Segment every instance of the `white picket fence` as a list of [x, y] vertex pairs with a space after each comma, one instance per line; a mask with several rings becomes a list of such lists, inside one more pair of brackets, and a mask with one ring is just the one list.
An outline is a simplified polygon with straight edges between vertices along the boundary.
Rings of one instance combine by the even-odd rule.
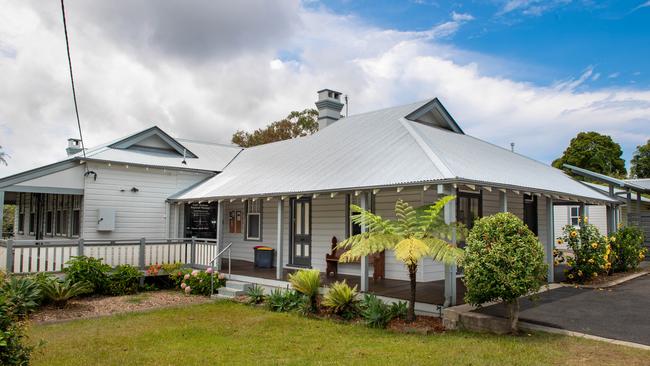
[[66, 262], [74, 256], [84, 255], [89, 257], [100, 258], [107, 264], [114, 267], [118, 265], [129, 264], [145, 270], [152, 264], [162, 264], [179, 262], [195, 268], [207, 268], [211, 261], [218, 252], [218, 244], [216, 239], [180, 238], [146, 239], [148, 238], [111, 240], [88, 240], [80, 239], [46, 240], [0, 240], [0, 269], [10, 273], [16, 273], [61, 272]]

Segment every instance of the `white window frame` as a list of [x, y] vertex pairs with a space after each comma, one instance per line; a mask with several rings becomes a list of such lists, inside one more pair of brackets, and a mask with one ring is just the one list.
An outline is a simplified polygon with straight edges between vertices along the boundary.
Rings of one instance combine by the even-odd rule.
[[[262, 221], [263, 217], [262, 215], [263, 209], [262, 200], [260, 199], [254, 200], [250, 199], [246, 201], [246, 211], [245, 230], [244, 234], [245, 240], [250, 241], [262, 241], [262, 227], [263, 229]], [[249, 226], [251, 221], [250, 218], [252, 216], [258, 216], [258, 229], [259, 237], [253, 237], [249, 236]]]
[[[580, 218], [580, 207], [578, 206], [569, 206], [568, 209], [568, 223], [573, 226], [577, 227], [579, 226]], [[574, 216], [573, 213], [574, 208], [576, 210], [576, 214]], [[576, 220], [576, 224], [572, 224], [574, 219]]]

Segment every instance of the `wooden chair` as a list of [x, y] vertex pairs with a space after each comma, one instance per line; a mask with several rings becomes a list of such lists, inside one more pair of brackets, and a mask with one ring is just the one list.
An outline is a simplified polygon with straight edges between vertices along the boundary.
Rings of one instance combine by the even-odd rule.
[[[333, 236], [331, 242], [331, 248], [330, 253], [326, 254], [326, 276], [332, 276], [336, 278], [338, 275], [338, 264], [341, 255], [348, 250], [335, 249], [338, 243], [337, 237]], [[375, 254], [368, 257], [368, 263], [373, 265], [373, 280], [376, 280], [385, 278], [385, 252], [382, 251], [381, 253]], [[349, 263], [360, 263], [360, 259], [354, 262], [346, 262]]]

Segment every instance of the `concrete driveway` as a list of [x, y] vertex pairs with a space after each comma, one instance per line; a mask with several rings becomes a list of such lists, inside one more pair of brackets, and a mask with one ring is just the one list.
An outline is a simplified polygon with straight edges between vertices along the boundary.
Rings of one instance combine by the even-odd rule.
[[[540, 299], [534, 302], [527, 300], [522, 301], [520, 319], [526, 322], [579, 332], [602, 337], [643, 344], [650, 345], [650, 274], [607, 289], [580, 289], [572, 287], [564, 287], [548, 291], [540, 295]], [[480, 309], [479, 312], [497, 316], [505, 317], [505, 308], [500, 304]]]

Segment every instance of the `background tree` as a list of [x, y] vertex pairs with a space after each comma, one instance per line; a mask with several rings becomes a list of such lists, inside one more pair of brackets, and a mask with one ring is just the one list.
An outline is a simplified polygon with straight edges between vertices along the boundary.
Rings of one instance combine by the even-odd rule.
[[631, 160], [631, 176], [638, 178], [650, 178], [650, 140], [648, 140], [646, 144], [638, 146]]
[[3, 214], [2, 231], [2, 235], [0, 235], [0, 238], [6, 234], [8, 235], [13, 232], [14, 228], [15, 211], [16, 205], [3, 205]]
[[540, 242], [530, 229], [517, 217], [510, 213], [499, 213], [479, 219], [471, 230], [468, 237], [463, 260], [464, 276], [463, 281], [466, 287], [465, 300], [470, 304], [477, 306], [487, 302], [496, 301], [503, 301], [508, 306], [511, 332], [516, 333], [519, 313], [519, 298], [537, 290], [546, 282], [547, 266], [544, 262], [544, 253]]
[[[610, 176], [621, 178], [625, 177], [627, 173], [625, 166], [625, 162], [622, 158], [622, 150], [620, 145], [612, 140], [610, 136], [600, 134], [596, 132], [580, 132], [573, 138], [561, 157], [553, 161], [552, 165], [557, 168], [562, 169], [573, 175], [572, 173], [563, 167], [564, 163]], [[584, 178], [575, 176], [582, 179]]]
[[7, 163], [7, 160], [5, 160], [9, 157], [3, 150], [1, 145], [0, 147], [0, 163], [4, 164], [6, 167]]
[[314, 109], [306, 109], [302, 111], [293, 111], [285, 118], [279, 121], [274, 122], [264, 128], [258, 129], [252, 132], [246, 132], [239, 129], [232, 137], [232, 142], [242, 147], [250, 147], [309, 135], [315, 133], [318, 129], [317, 116], [318, 118], [318, 111]]
[[380, 217], [355, 205], [350, 205], [352, 214], [351, 219], [354, 223], [367, 228], [367, 232], [352, 236], [339, 244], [336, 249], [350, 249], [341, 255], [339, 260], [344, 263], [355, 261], [362, 257], [378, 253], [387, 250], [394, 250], [395, 258], [408, 268], [410, 283], [410, 298], [407, 316], [407, 322], [415, 321], [416, 275], [419, 261], [425, 257], [431, 257], [435, 260], [449, 264], [455, 263], [463, 254], [463, 250], [453, 246], [441, 238], [445, 236], [448, 230], [440, 219], [440, 212], [447, 203], [456, 197], [448, 196], [440, 199], [433, 205], [423, 210], [417, 210], [402, 200], [397, 201], [395, 207], [396, 220], [388, 220]]

